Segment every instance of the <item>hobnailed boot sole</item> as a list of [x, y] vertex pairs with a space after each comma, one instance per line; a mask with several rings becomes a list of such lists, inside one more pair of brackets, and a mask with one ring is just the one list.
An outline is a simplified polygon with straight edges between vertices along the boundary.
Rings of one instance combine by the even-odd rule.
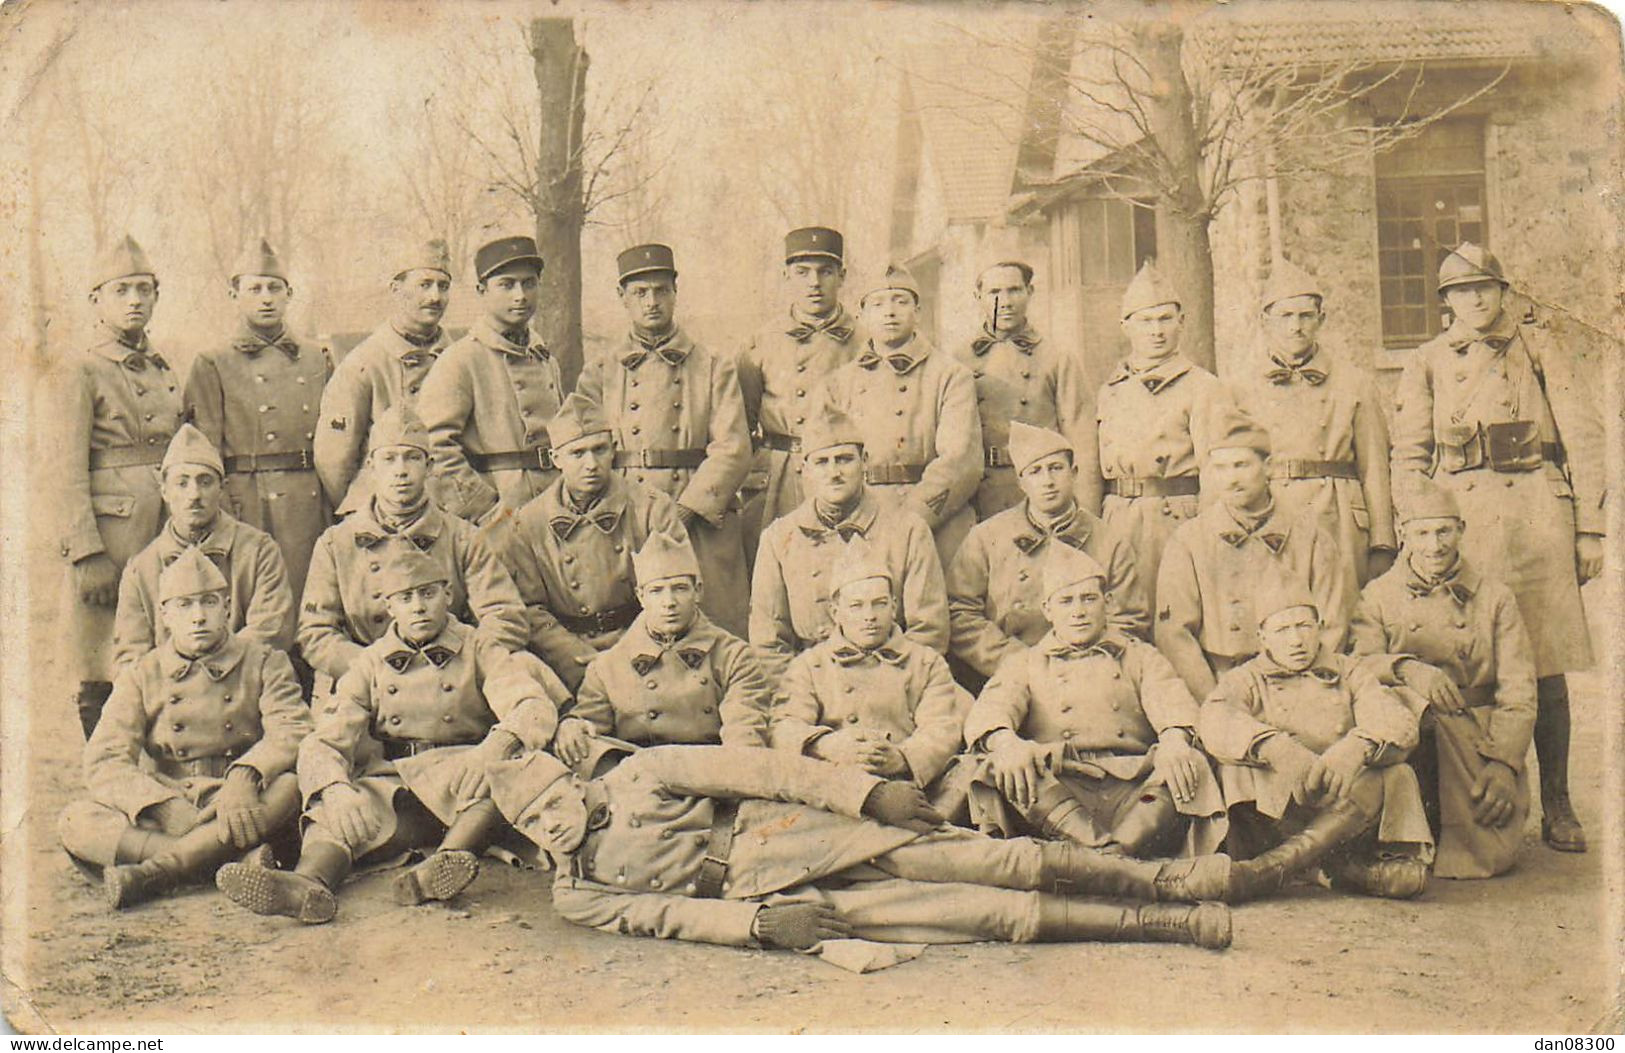
[[101, 876], [103, 899], [110, 910], [121, 910], [133, 906], [150, 898], [145, 892], [140, 876], [134, 873], [139, 864], [123, 866], [111, 866], [104, 868]]
[[258, 915], [291, 917], [305, 924], [329, 923], [336, 915], [336, 896], [319, 881], [296, 873], [279, 871], [260, 865], [264, 855], [257, 854], [241, 862], [226, 864], [216, 874], [216, 886], [229, 900]]
[[442, 850], [396, 877], [393, 887], [395, 903], [404, 906], [416, 905], [429, 901], [447, 900], [454, 897], [468, 887], [479, 874], [478, 858], [471, 852], [459, 850]]

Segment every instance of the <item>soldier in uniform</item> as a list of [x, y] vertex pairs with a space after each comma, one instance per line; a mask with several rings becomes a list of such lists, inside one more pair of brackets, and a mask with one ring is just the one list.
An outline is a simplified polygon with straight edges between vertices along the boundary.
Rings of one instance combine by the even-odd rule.
[[240, 313], [239, 331], [227, 345], [206, 350], [195, 359], [185, 383], [184, 404], [191, 420], [223, 454], [227, 506], [235, 518], [272, 536], [280, 549], [293, 596], [301, 595], [314, 543], [331, 521], [331, 509], [315, 470], [314, 443], [321, 398], [334, 369], [332, 353], [326, 347], [303, 345], [288, 332], [283, 319], [294, 292], [286, 270], [268, 242], [258, 239], [245, 249], [232, 270], [230, 293]]
[[1206, 697], [1220, 674], [1245, 662], [1260, 650], [1254, 597], [1260, 582], [1282, 577], [1303, 585], [1315, 596], [1322, 619], [1323, 649], [1328, 655], [1342, 650], [1353, 596], [1340, 566], [1336, 544], [1312, 515], [1294, 516], [1275, 504], [1266, 467], [1270, 451], [1270, 437], [1239, 410], [1229, 406], [1215, 416], [1204, 472], [1213, 498], [1195, 519], [1180, 524], [1167, 545], [1159, 573], [1155, 641], [1196, 697]]
[[424, 381], [417, 407], [434, 443], [434, 465], [443, 505], [452, 513], [476, 523], [492, 522], [517, 511], [556, 479], [546, 436], [547, 421], [558, 411], [563, 395], [560, 368], [553, 354], [534, 337], [528, 325], [536, 310], [543, 261], [532, 237], [500, 238], [481, 247], [475, 254], [476, 290], [485, 313], [466, 336], [448, 347]]
[[1150, 621], [1134, 551], [1127, 539], [1084, 507], [1076, 498], [1077, 448], [1062, 434], [1015, 420], [1008, 427], [1008, 456], [1025, 500], [974, 526], [947, 572], [952, 655], [961, 666], [960, 679], [979, 688], [1005, 658], [1037, 643], [1050, 629], [1042, 611], [1042, 563], [1055, 542], [1087, 553], [1105, 569], [1104, 585], [1111, 624], [1122, 633], [1144, 639], [1150, 636]]
[[1420, 780], [1424, 804], [1439, 844], [1434, 873], [1446, 878], [1483, 878], [1511, 868], [1521, 845], [1530, 802], [1526, 758], [1536, 718], [1535, 664], [1531, 645], [1513, 594], [1505, 585], [1486, 577], [1460, 553], [1465, 529], [1455, 496], [1432, 483], [1419, 483], [1405, 498], [1403, 526], [1406, 559], [1363, 590], [1350, 628], [1354, 654], [1392, 655], [1389, 681], [1403, 686], [1425, 707], [1420, 743], [1410, 760]]
[[1229, 851], [1240, 860], [1233, 867], [1231, 903], [1280, 892], [1290, 878], [1320, 864], [1337, 888], [1378, 896], [1407, 899], [1424, 891], [1433, 842], [1421, 809], [1416, 776], [1401, 760], [1417, 742], [1417, 720], [1410, 707], [1379, 681], [1374, 667], [1324, 648], [1317, 597], [1291, 581], [1265, 581], [1256, 604], [1262, 653], [1224, 674], [1201, 708], [1198, 730], [1206, 750], [1220, 762], [1220, 777], [1230, 814]]
[[746, 484], [746, 540], [752, 560], [762, 529], [801, 504], [801, 432], [819, 406], [814, 394], [824, 378], [856, 356], [856, 322], [839, 301], [844, 275], [844, 240], [840, 232], [822, 226], [793, 230], [786, 235], [783, 276], [790, 298], [788, 318], [769, 324], [753, 336], [738, 357], [738, 374], [750, 428], [758, 446], [756, 462]]
[[1504, 304], [1507, 285], [1499, 260], [1477, 245], [1463, 244], [1441, 262], [1439, 289], [1455, 317], [1444, 333], [1418, 348], [1400, 380], [1395, 406], [1393, 468], [1396, 489], [1428, 474], [1458, 497], [1465, 521], [1464, 554], [1480, 574], [1510, 586], [1533, 642], [1539, 703], [1533, 738], [1539, 763], [1543, 838], [1553, 849], [1580, 853], [1587, 846], [1567, 792], [1570, 712], [1565, 674], [1591, 666], [1590, 638], [1579, 586], [1601, 572], [1605, 460], [1600, 421], [1569, 356], [1540, 325], [1521, 322]]
[[1266, 286], [1261, 318], [1265, 347], [1256, 364], [1232, 387], [1238, 404], [1271, 435], [1272, 453], [1269, 467], [1275, 496], [1287, 514], [1314, 516], [1337, 543], [1351, 596], [1370, 578], [1381, 575], [1393, 562], [1396, 546], [1389, 478], [1388, 429], [1371, 374], [1331, 355], [1317, 340], [1324, 319], [1323, 294], [1315, 280], [1284, 258], [1275, 265]]
[[[1228, 888], [1229, 860], [1223, 856], [1161, 864], [1114, 858], [1071, 843], [995, 840], [962, 829], [945, 829], [917, 787], [855, 768], [777, 752], [724, 746], [665, 746], [638, 751], [601, 777], [585, 780], [545, 752], [497, 765], [492, 774], [493, 796], [520, 832], [553, 855], [558, 865], [551, 900], [560, 916], [575, 924], [620, 934], [805, 950], [822, 941], [853, 936], [880, 942], [1136, 940], [1223, 948], [1230, 943], [1230, 914], [1220, 903], [1188, 901], [1218, 899]], [[1086, 895], [1147, 901], [1104, 903]]]
[[865, 283], [860, 304], [870, 336], [857, 359], [836, 369], [824, 382], [828, 399], [855, 419], [867, 454], [866, 479], [878, 495], [913, 510], [931, 526], [942, 562], [946, 566], [976, 519], [969, 502], [980, 482], [983, 458], [980, 419], [976, 409], [975, 382], [970, 372], [950, 355], [940, 353], [916, 331], [920, 295], [918, 285], [907, 269], [893, 263], [881, 276]]
[[367, 484], [363, 472], [369, 450], [367, 441], [376, 420], [397, 403], [414, 408], [426, 376], [449, 341], [440, 323], [448, 304], [452, 275], [448, 252], [444, 241], [434, 240], [398, 255], [389, 288], [392, 300], [391, 317], [345, 356], [323, 393], [314, 447], [317, 471], [338, 515], [346, 515], [365, 502]]
[[121, 578], [114, 624], [114, 669], [121, 671], [165, 641], [167, 632], [161, 613], [160, 575], [183, 551], [195, 548], [211, 559], [231, 585], [226, 599], [228, 631], [284, 651], [292, 644], [295, 625], [295, 603], [278, 545], [266, 533], [238, 520], [222, 510], [224, 470], [219, 452], [197, 427], [183, 423], [172, 440], [161, 465], [162, 493], [169, 517], [156, 538], [127, 563]]
[[654, 533], [633, 558], [640, 612], [621, 639], [589, 663], [574, 705], [562, 720], [554, 752], [568, 764], [584, 764], [598, 737], [611, 736], [638, 746], [671, 743], [721, 743], [765, 747], [772, 700], [769, 685], [746, 643], [710, 621], [702, 611], [704, 577], [692, 545], [680, 534]]
[[53, 370], [53, 412], [44, 416], [62, 431], [46, 448], [62, 461], [51, 474], [61, 488], [52, 505], [60, 510], [60, 552], [71, 566], [70, 675], [77, 683], [77, 710], [87, 739], [112, 689], [110, 663], [117, 590], [124, 564], [156, 537], [164, 513], [157, 468], [183, 416], [177, 378], [162, 357], [150, 347], [146, 331], [158, 298], [159, 282], [141, 247], [127, 236], [97, 259], [88, 294], [99, 321], [96, 337], [87, 352]]
[[1102, 518], [1131, 541], [1146, 590], [1149, 609], [1156, 609], [1157, 578], [1164, 546], [1180, 522], [1193, 518], [1199, 510], [1199, 470], [1209, 446], [1212, 415], [1225, 400], [1223, 383], [1177, 351], [1183, 318], [1178, 294], [1165, 282], [1152, 261], [1147, 261], [1125, 291], [1120, 312], [1130, 351], [1097, 394], [1098, 465], [1083, 465], [1084, 472], [1098, 471], [1103, 497]]
[[1208, 853], [1216, 849], [1225, 832], [1223, 798], [1195, 736], [1199, 705], [1165, 658], [1150, 645], [1109, 624], [1103, 567], [1084, 551], [1056, 545], [1044, 557], [1041, 574], [1042, 613], [1054, 626], [1030, 648], [1024, 646], [1006, 656], [971, 708], [964, 725], [965, 742], [984, 757], [984, 772], [971, 789], [971, 816], [980, 830], [1007, 835], [1025, 831], [1134, 857]]
[[[985, 267], [976, 279], [976, 296], [983, 313], [982, 330], [958, 356], [975, 378], [984, 450], [984, 474], [972, 502], [979, 520], [985, 520], [1021, 502], [1023, 493], [1008, 451], [1010, 424], [1016, 420], [1062, 432], [1092, 465], [1095, 458], [1095, 422], [1088, 410], [1088, 395], [1073, 351], [1048, 344], [1027, 317], [1033, 290], [1033, 267], [1018, 259], [1004, 259]], [[1081, 503], [1092, 512], [1100, 508], [1097, 474], [1093, 471], [1076, 477], [1085, 487]]]
[[434, 846], [429, 856], [395, 877], [391, 892], [401, 906], [450, 899], [478, 876], [478, 855], [503, 829], [502, 817], [489, 796], [488, 766], [520, 751], [544, 748], [557, 728], [557, 705], [567, 697], [562, 684], [533, 655], [515, 654], [451, 616], [452, 592], [444, 564], [431, 554], [407, 545], [390, 551], [379, 580], [392, 618], [389, 629], [358, 656], [300, 748], [297, 769], [305, 812], [300, 860], [292, 873], [278, 870], [267, 852], [221, 869], [216, 883], [232, 901], [257, 914], [289, 916], [308, 924], [330, 921], [337, 912], [336, 891], [356, 861], [386, 860], [405, 851]]
[[588, 664], [618, 641], [639, 614], [632, 558], [654, 533], [681, 533], [675, 502], [666, 494], [613, 472], [614, 434], [599, 406], [574, 392], [547, 426], [553, 459], [561, 476], [518, 513], [508, 541], [506, 559], [529, 616], [530, 648], [552, 667], [572, 691], [579, 689]]
[[851, 417], [837, 407], [823, 405], [804, 424], [802, 476], [808, 495], [792, 513], [771, 523], [764, 530], [753, 572], [749, 638], [764, 670], [777, 683], [792, 657], [827, 638], [833, 625], [829, 608], [833, 576], [860, 544], [885, 565], [893, 591], [893, 607], [905, 635], [914, 642], [939, 653], [947, 649], [948, 614], [941, 566], [929, 526], [910, 509], [879, 500], [866, 489], [863, 438]]
[[512, 579], [500, 559], [472, 525], [435, 507], [427, 493], [430, 441], [426, 428], [411, 409], [399, 404], [376, 418], [370, 438], [367, 468], [375, 482], [357, 510], [327, 530], [317, 542], [298, 620], [297, 640], [308, 662], [336, 683], [366, 646], [380, 638], [390, 626], [381, 576], [385, 556], [393, 550], [411, 547], [428, 553], [439, 560], [446, 574], [453, 614], [509, 650], [522, 650], [528, 637], [526, 615]]
[[663, 491], [675, 499], [704, 572], [707, 616], [730, 633], [743, 636], [747, 630], [749, 576], [746, 567], [737, 491], [750, 467], [750, 441], [738, 378], [732, 361], [715, 355], [692, 340], [674, 321], [677, 272], [670, 247], [642, 244], [619, 255], [619, 295], [632, 323], [626, 342], [585, 366], [577, 390], [602, 406], [615, 432], [615, 464], [627, 478]]
[[288, 658], [262, 642], [230, 633], [228, 581], [200, 549], [190, 547], [164, 568], [158, 581], [165, 641], [120, 673], [104, 714], [84, 750], [84, 767], [90, 798], [70, 804], [60, 819], [61, 839], [70, 856], [92, 873], [99, 868], [106, 899], [112, 908], [125, 908], [197, 880], [208, 881], [217, 866], [291, 826], [299, 811], [298, 783], [292, 771], [298, 746], [312, 726]]

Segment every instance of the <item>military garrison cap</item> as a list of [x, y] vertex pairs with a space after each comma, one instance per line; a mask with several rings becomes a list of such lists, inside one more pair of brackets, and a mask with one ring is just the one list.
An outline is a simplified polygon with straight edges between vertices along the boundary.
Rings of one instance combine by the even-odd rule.
[[1463, 519], [1460, 507], [1454, 494], [1431, 479], [1424, 476], [1420, 476], [1395, 488], [1395, 496], [1401, 524], [1417, 519], [1446, 518]]
[[1074, 447], [1066, 437], [1052, 430], [1035, 426], [1019, 420], [1012, 420], [1009, 429], [1008, 450], [1011, 463], [1018, 474], [1037, 461], [1052, 454], [1064, 452], [1075, 455]]
[[156, 276], [153, 268], [140, 245], [130, 235], [125, 235], [120, 240], [104, 248], [98, 255], [91, 275], [90, 288], [92, 292], [108, 282], [119, 278], [140, 275]]
[[1065, 587], [1094, 578], [1100, 579], [1104, 588], [1106, 572], [1096, 560], [1085, 552], [1070, 545], [1052, 541], [1047, 547], [1043, 562], [1042, 579], [1043, 596], [1046, 600]]
[[1324, 294], [1315, 278], [1283, 256], [1273, 265], [1262, 295], [1262, 308], [1266, 310], [1276, 302], [1298, 296], [1314, 296], [1318, 302], [1324, 302]]
[[801, 448], [804, 455], [820, 450], [842, 445], [863, 445], [863, 436], [855, 421], [840, 407], [826, 401], [814, 413], [803, 429], [801, 437]]
[[1303, 582], [1279, 577], [1272, 577], [1265, 580], [1255, 595], [1253, 606], [1257, 621], [1261, 626], [1272, 615], [1297, 607], [1307, 607], [1316, 611], [1319, 617], [1319, 602]]
[[415, 412], [404, 403], [397, 403], [375, 419], [369, 437], [369, 450], [398, 446], [413, 447], [430, 453], [430, 440], [427, 428]]
[[682, 576], [688, 576], [701, 581], [700, 567], [688, 537], [677, 537], [664, 531], [656, 531], [649, 536], [644, 545], [633, 557], [633, 566], [636, 583], [641, 586], [664, 579]]
[[1166, 304], [1181, 305], [1178, 293], [1162, 276], [1153, 259], [1148, 259], [1136, 274], [1125, 291], [1121, 304], [1121, 317], [1125, 319], [1139, 311]]
[[785, 263], [802, 259], [819, 258], [832, 260], [838, 264], [844, 264], [844, 238], [840, 232], [828, 227], [807, 227], [793, 230], [785, 236]]
[[217, 566], [197, 546], [190, 546], [159, 573], [159, 603], [176, 598], [207, 593], [229, 591], [229, 584]]
[[620, 253], [617, 258], [618, 281], [622, 284], [634, 277], [651, 273], [669, 273], [674, 279], [677, 275], [673, 250], [669, 246], [651, 243], [632, 247]]
[[523, 262], [534, 263], [539, 273], [546, 265], [533, 238], [525, 236], [513, 236], [495, 240], [482, 245], [476, 252], [474, 261], [476, 280], [482, 282], [498, 270], [511, 264]]
[[597, 402], [577, 392], [572, 392], [564, 401], [559, 411], [546, 425], [551, 446], [556, 450], [583, 437], [611, 432], [612, 428]]
[[570, 769], [548, 752], [534, 751], [519, 757], [494, 763], [488, 767], [491, 797], [502, 813], [510, 822], [517, 821], [554, 782], [571, 774]]
[[230, 277], [232, 281], [244, 275], [261, 275], [279, 278], [286, 282], [288, 281], [287, 273], [278, 256], [265, 238], [261, 237], [251, 241], [245, 246], [234, 264]]
[[449, 582], [450, 575], [441, 561], [413, 545], [397, 545], [391, 547], [382, 560], [382, 566], [378, 574], [379, 585], [384, 595], [388, 596], [424, 585], [439, 582]]
[[889, 290], [902, 290], [912, 293], [917, 303], [922, 299], [918, 283], [905, 264], [894, 262], [887, 265], [883, 272], [877, 273], [861, 284], [859, 290], [860, 304], [874, 293]]
[[873, 578], [894, 582], [893, 572], [866, 542], [855, 541], [848, 545], [844, 553], [837, 559], [833, 568], [829, 585], [831, 597], [835, 595], [845, 586]]
[[171, 439], [160, 467], [160, 474], [165, 473], [176, 464], [187, 463], [210, 468], [223, 479], [225, 473], [222, 458], [212, 441], [193, 424], [187, 422], [182, 424]]
[[1254, 421], [1245, 411], [1233, 404], [1226, 404], [1216, 415], [1209, 450], [1233, 448], [1250, 448], [1266, 458], [1271, 452], [1271, 442], [1268, 432]]
[[425, 269], [442, 271], [448, 279], [452, 277], [450, 255], [446, 242], [442, 239], [432, 239], [426, 242], [414, 243], [399, 250], [392, 263], [390, 273], [394, 279], [413, 270]]

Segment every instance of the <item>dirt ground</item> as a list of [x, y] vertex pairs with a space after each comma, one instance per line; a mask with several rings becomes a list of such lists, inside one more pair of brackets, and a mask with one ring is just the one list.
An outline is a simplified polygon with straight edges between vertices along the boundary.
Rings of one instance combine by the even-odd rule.
[[1621, 938], [1603, 874], [1617, 886], [1621, 867], [1606, 868], [1601, 774], [1605, 720], [1619, 720], [1594, 677], [1577, 680], [1574, 790], [1595, 845], [1589, 855], [1559, 855], [1540, 846], [1534, 825], [1519, 869], [1493, 882], [1437, 882], [1416, 902], [1373, 901], [1302, 886], [1280, 900], [1237, 909], [1234, 948], [1223, 953], [1169, 946], [1055, 945], [934, 947], [915, 961], [863, 977], [799, 955], [617, 937], [568, 926], [551, 911], [546, 876], [489, 862], [473, 887], [450, 906], [394, 907], [385, 874], [347, 884], [336, 923], [316, 928], [243, 914], [211, 888], [113, 915], [68, 863], [54, 836], [57, 812], [79, 788], [79, 728], [47, 670], [32, 683], [23, 823], [6, 831], [4, 1006], [12, 1027], [25, 1032], [681, 1031], [1530, 1032], [1619, 1031], [1624, 1023], [1610, 946]]

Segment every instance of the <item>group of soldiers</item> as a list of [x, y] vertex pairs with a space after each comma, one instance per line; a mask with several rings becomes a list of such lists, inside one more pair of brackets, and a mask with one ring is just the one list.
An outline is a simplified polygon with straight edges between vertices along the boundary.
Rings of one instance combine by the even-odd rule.
[[557, 358], [531, 331], [544, 261], [526, 236], [486, 243], [472, 261], [482, 317], [456, 342], [441, 327], [453, 276], [443, 243], [417, 246], [387, 263], [392, 316], [342, 359], [287, 332], [288, 271], [262, 239], [245, 251], [229, 281], [241, 328], [197, 359], [183, 385], [145, 335], [159, 293], [156, 271], [128, 237], [104, 255], [90, 281], [98, 339], [57, 371], [61, 552], [70, 567], [87, 793], [61, 816], [67, 853], [122, 908], [207, 878], [248, 911], [325, 923], [352, 869], [390, 867], [399, 903], [452, 898], [476, 878], [481, 852], [497, 844], [556, 865], [553, 905], [567, 920], [616, 932], [801, 949], [848, 936], [897, 941], [1136, 939], [1228, 946], [1228, 907], [1312, 876], [1363, 895], [1417, 896], [1431, 876], [1489, 877], [1513, 866], [1530, 806], [1527, 747], [1537, 748], [1544, 841], [1563, 852], [1587, 847], [1568, 797], [1568, 673], [1591, 663], [1579, 585], [1600, 572], [1603, 492], [1600, 423], [1549, 331], [1511, 310], [1497, 258], [1467, 243], [1442, 260], [1438, 289], [1454, 320], [1411, 357], [1389, 423], [1371, 377], [1319, 344], [1326, 297], [1313, 278], [1284, 259], [1272, 269], [1260, 307], [1257, 359], [1225, 382], [1180, 354], [1181, 297], [1148, 261], [1125, 292], [1121, 315], [1129, 351], [1097, 393], [1085, 390], [1075, 347], [1043, 337], [1028, 319], [1035, 269], [1022, 259], [993, 259], [976, 280], [983, 329], [965, 348], [937, 349], [917, 331], [921, 290], [897, 264], [850, 288], [841, 233], [816, 226], [787, 234], [783, 276], [790, 305], [736, 356], [711, 353], [676, 324], [677, 270], [670, 247], [641, 244], [617, 257], [629, 332], [565, 391]]

